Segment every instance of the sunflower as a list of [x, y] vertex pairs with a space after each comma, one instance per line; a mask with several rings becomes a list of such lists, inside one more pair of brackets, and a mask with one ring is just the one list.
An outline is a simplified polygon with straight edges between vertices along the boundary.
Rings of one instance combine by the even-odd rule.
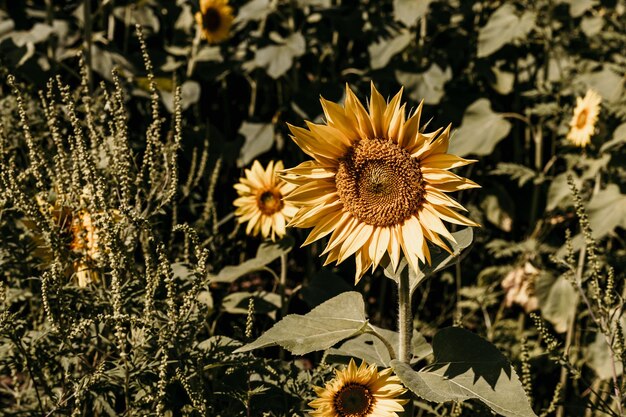
[[476, 183], [448, 171], [473, 162], [447, 153], [451, 126], [431, 133], [423, 133], [418, 130], [423, 103], [405, 120], [405, 105], [400, 103], [402, 90], [387, 104], [372, 83], [369, 113], [347, 86], [345, 106], [322, 99], [321, 103], [326, 117], [326, 124], [307, 123], [308, 129], [291, 126], [292, 138], [313, 159], [283, 172], [283, 178], [298, 186], [285, 200], [300, 208], [289, 225], [303, 228], [314, 227], [303, 245], [308, 244], [331, 234], [328, 244], [322, 254], [328, 254], [325, 265], [336, 260], [338, 264], [355, 253], [357, 282], [371, 265], [373, 271], [387, 253], [395, 272], [402, 252], [414, 270], [418, 270], [418, 260], [430, 263], [429, 241], [449, 251], [448, 244], [441, 238], [456, 242], [441, 220], [461, 225], [474, 226], [479, 225], [454, 210], [466, 210], [445, 193], [477, 187]]
[[[97, 263], [101, 258], [103, 253], [99, 240], [99, 233], [94, 223], [92, 214], [85, 209], [72, 209], [68, 195], [62, 194], [56, 194], [52, 202], [41, 196], [36, 196], [36, 201], [42, 214], [52, 219], [57, 226], [63, 241], [68, 242], [66, 247], [73, 256], [74, 260], [71, 267], [65, 271], [69, 275], [74, 274], [79, 286], [84, 287], [91, 283], [100, 281], [100, 273], [97, 267]], [[34, 240], [37, 244], [35, 255], [47, 263], [52, 260], [52, 254], [34, 221], [26, 220], [22, 222], [30, 229], [34, 231]], [[119, 221], [121, 217], [118, 210], [110, 210], [114, 221]]]
[[397, 412], [404, 412], [403, 405], [408, 401], [396, 398], [407, 391], [401, 384], [399, 378], [392, 374], [391, 367], [378, 373], [376, 365], [367, 366], [363, 361], [358, 368], [352, 358], [347, 368], [341, 371], [335, 370], [336, 376], [324, 387], [314, 387], [318, 398], [312, 401], [308, 405], [316, 410], [309, 413], [315, 417], [398, 417]]
[[601, 97], [594, 91], [589, 89], [584, 98], [577, 97], [577, 104], [575, 108], [573, 116], [570, 122], [570, 130], [566, 138], [576, 146], [581, 147], [586, 147], [590, 142], [591, 137], [595, 131], [595, 125], [597, 121], [600, 109]]
[[250, 169], [245, 169], [245, 178], [240, 178], [240, 182], [234, 186], [240, 196], [232, 203], [237, 207], [235, 214], [238, 218], [239, 223], [248, 222], [246, 233], [255, 236], [261, 233], [264, 238], [270, 237], [274, 241], [276, 236], [281, 237], [286, 234], [286, 224], [296, 212], [297, 208], [290, 203], [286, 202], [282, 199], [296, 187], [277, 177], [277, 171], [284, 169], [282, 161], [275, 162], [271, 161], [265, 170], [256, 159]]
[[228, 37], [234, 17], [232, 8], [228, 5], [228, 0], [200, 0], [200, 10], [195, 15], [196, 21], [200, 28], [203, 38], [210, 43], [219, 43]]

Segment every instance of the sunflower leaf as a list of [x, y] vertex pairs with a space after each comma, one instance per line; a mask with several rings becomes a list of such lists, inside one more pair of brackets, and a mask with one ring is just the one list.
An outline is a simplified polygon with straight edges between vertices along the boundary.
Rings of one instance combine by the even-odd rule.
[[[388, 350], [379, 338], [370, 333], [365, 333], [346, 341], [337, 348], [332, 348], [327, 350], [326, 360], [329, 361], [335, 360], [347, 363], [350, 357], [358, 358], [363, 360], [370, 364], [374, 363], [380, 366], [389, 367], [391, 357]], [[411, 342], [411, 353], [413, 357], [410, 363], [415, 363], [424, 358], [432, 353], [432, 349], [430, 345], [420, 333], [414, 330]], [[397, 332], [381, 328], [368, 324], [368, 326], [372, 328], [388, 341], [394, 347], [398, 346], [399, 340], [399, 336]]]
[[478, 399], [497, 413], [506, 417], [537, 417], [530, 405], [518, 376], [503, 354], [493, 345], [476, 334], [460, 328], [449, 327], [439, 331], [433, 338], [434, 363], [419, 371], [414, 371], [409, 365], [396, 360], [390, 361], [395, 373], [410, 390], [423, 399], [439, 403], [450, 401], [462, 401], [470, 399]]
[[340, 341], [363, 332], [368, 324], [365, 314], [365, 307], [363, 299], [360, 293], [351, 291], [339, 295], [323, 303], [307, 314], [303, 315], [292, 314], [285, 317], [253, 342], [243, 346], [234, 352], [240, 353], [271, 346], [279, 345], [296, 355], [302, 355], [314, 351], [327, 349]]
[[252, 272], [261, 270], [267, 265], [282, 255], [287, 253], [293, 248], [294, 240], [290, 237], [286, 237], [276, 242], [265, 242], [260, 245], [255, 258], [250, 259], [238, 265], [224, 267], [217, 275], [210, 275], [210, 280], [212, 283], [219, 282], [229, 283], [234, 281], [238, 278]]
[[470, 154], [479, 155], [487, 155], [491, 154], [497, 144], [508, 135], [512, 125], [500, 115], [492, 110], [490, 101], [485, 98], [481, 98], [470, 105], [466, 110], [460, 127], [450, 141], [450, 148], [449, 153], [457, 155], [462, 157]]

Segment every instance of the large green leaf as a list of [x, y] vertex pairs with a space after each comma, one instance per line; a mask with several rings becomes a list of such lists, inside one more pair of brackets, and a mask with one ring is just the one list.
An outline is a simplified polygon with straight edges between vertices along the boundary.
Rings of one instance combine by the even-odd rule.
[[607, 67], [603, 67], [600, 71], [596, 71], [591, 73], [586, 73], [582, 74], [576, 78], [576, 81], [585, 84], [587, 88], [593, 89], [604, 99], [610, 102], [614, 102], [622, 98], [624, 89], [624, 77]]
[[413, 73], [396, 71], [396, 77], [399, 83], [405, 87], [405, 91], [408, 93], [409, 97], [418, 102], [423, 99], [426, 104], [438, 104], [441, 100], [444, 94], [444, 84], [451, 79], [452, 73], [449, 67], [444, 71], [437, 65], [433, 64], [426, 72], [420, 73]]
[[409, 27], [414, 26], [421, 17], [425, 15], [432, 0], [423, 0], [419, 1], [411, 0], [393, 0], [393, 12], [394, 18]]
[[561, 333], [566, 332], [572, 317], [576, 312], [578, 295], [576, 290], [568, 280], [563, 276], [556, 278], [548, 274], [544, 273], [537, 278], [535, 286], [535, 293], [539, 301], [539, 305], [544, 318], [552, 323], [556, 332]]
[[[343, 343], [337, 348], [332, 348], [327, 350], [327, 361], [335, 359], [345, 359], [351, 357], [355, 357], [364, 360], [369, 364], [376, 364], [383, 367], [388, 367], [391, 360], [390, 354], [384, 343], [377, 337], [369, 333], [365, 333]], [[412, 363], [419, 361], [432, 353], [432, 349], [430, 345], [421, 334], [414, 330], [411, 342]], [[370, 324], [369, 326], [375, 330], [395, 348], [399, 345], [399, 336], [397, 332], [377, 327]]]
[[275, 312], [280, 306], [280, 295], [275, 293], [264, 291], [258, 291], [254, 293], [244, 292], [236, 292], [228, 294], [222, 301], [221, 305], [221, 309], [226, 312], [232, 314], [247, 314], [248, 312], [250, 299], [254, 299], [254, 314], [267, 314], [271, 317], [275, 317]]
[[303, 315], [290, 314], [277, 323], [256, 340], [240, 348], [235, 352], [245, 352], [256, 349], [272, 346], [279, 345], [296, 355], [302, 355], [314, 351], [327, 349], [340, 341], [354, 336], [364, 331], [368, 323], [365, 314], [364, 300], [359, 292], [345, 292], [320, 305], [307, 314]]
[[478, 57], [485, 57], [490, 55], [498, 50], [505, 45], [515, 40], [522, 39], [535, 27], [535, 14], [527, 11], [520, 16], [517, 16], [515, 7], [511, 3], [506, 3], [501, 6], [492, 14], [487, 23], [479, 32], [478, 43]]
[[[623, 364], [618, 355], [612, 354], [611, 350], [603, 333], [598, 332], [593, 343], [588, 346], [585, 352], [585, 357], [588, 366], [594, 370], [600, 379], [606, 380], [613, 377], [613, 367], [615, 366], [616, 377], [622, 375], [623, 371]], [[622, 332], [626, 331], [626, 316], [623, 315], [619, 320], [615, 319], [611, 321], [613, 322], [610, 326], [614, 328], [618, 325], [622, 327]]]
[[470, 154], [479, 155], [489, 155], [500, 141], [507, 136], [511, 128], [511, 124], [500, 115], [491, 109], [491, 105], [488, 99], [482, 98], [476, 101], [467, 108], [460, 127], [450, 141], [450, 146], [449, 153], [461, 156], [465, 156]]
[[601, 146], [600, 151], [603, 152], [617, 145], [626, 143], [626, 123], [622, 123], [616, 128], [610, 141], [606, 142]]
[[229, 283], [246, 274], [263, 269], [268, 264], [284, 254], [288, 253], [293, 246], [293, 238], [286, 237], [281, 240], [276, 242], [264, 242], [260, 245], [255, 258], [246, 261], [239, 265], [233, 266], [226, 266], [216, 275], [210, 275], [210, 282], [224, 282]]
[[606, 188], [593, 196], [588, 206], [588, 212], [590, 224], [595, 238], [601, 238], [612, 232], [617, 226], [626, 229], [626, 195], [622, 194], [617, 184], [609, 184]]
[[287, 72], [292, 65], [294, 58], [298, 57], [304, 54], [306, 46], [305, 39], [301, 33], [297, 32], [284, 39], [277, 39], [281, 45], [271, 45], [257, 50], [254, 59], [254, 65], [257, 67], [263, 67], [272, 78], [277, 79]]
[[476, 334], [460, 328], [449, 327], [439, 331], [433, 339], [434, 362], [420, 371], [415, 371], [407, 364], [395, 360], [390, 362], [396, 374], [408, 388], [421, 398], [438, 403], [450, 401], [462, 401], [470, 399], [478, 399], [497, 413], [507, 417], [536, 417], [529, 403], [522, 385], [514, 370], [502, 353], [493, 345]]
[[247, 165], [258, 156], [270, 150], [274, 143], [274, 126], [270, 123], [255, 123], [243, 122], [238, 133], [245, 137], [245, 142], [241, 149], [237, 162], [238, 167], [243, 167]]
[[368, 49], [370, 54], [371, 69], [379, 69], [386, 66], [393, 56], [402, 51], [407, 47], [414, 35], [407, 31], [400, 31], [395, 37], [388, 39], [384, 39], [374, 44], [371, 44]]

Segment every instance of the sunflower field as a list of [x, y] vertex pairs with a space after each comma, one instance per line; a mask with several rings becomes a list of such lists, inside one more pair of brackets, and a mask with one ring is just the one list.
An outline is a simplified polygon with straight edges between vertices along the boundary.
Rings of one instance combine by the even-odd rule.
[[0, 416], [423, 417], [626, 417], [626, 18], [625, 0], [0, 0]]

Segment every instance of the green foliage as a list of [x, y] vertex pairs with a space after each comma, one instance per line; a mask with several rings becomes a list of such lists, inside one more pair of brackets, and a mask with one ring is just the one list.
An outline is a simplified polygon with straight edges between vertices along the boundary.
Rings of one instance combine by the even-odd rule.
[[[283, 416], [304, 415], [314, 385], [322, 386], [332, 375], [332, 366], [353, 357], [395, 368], [409, 386], [424, 397], [413, 402], [421, 416], [533, 415], [586, 417], [624, 415], [624, 347], [623, 304], [626, 261], [626, 86], [626, 5], [623, 0], [450, 1], [436, 0], [231, 0], [236, 20], [227, 40], [210, 46], [196, 34], [197, 1], [22, 1], [0, 0], [0, 415], [138, 415]], [[408, 109], [424, 100], [423, 123], [454, 126], [449, 152], [480, 160], [456, 171], [482, 185], [482, 190], [453, 195], [483, 227], [475, 230], [450, 227], [457, 241], [452, 254], [433, 248], [433, 264], [415, 272], [402, 263], [399, 272], [410, 279], [415, 314], [410, 366], [391, 360], [397, 353], [395, 286], [390, 268], [369, 272], [355, 289], [351, 261], [332, 268], [322, 266], [319, 243], [299, 248], [305, 237], [300, 230], [278, 243], [249, 240], [233, 218], [234, 183], [253, 160], [283, 160], [288, 168], [306, 158], [289, 139], [286, 122], [298, 126], [321, 119], [320, 96], [340, 102], [346, 82], [363, 98], [372, 79], [386, 98], [403, 86]], [[604, 99], [590, 144], [582, 150], [566, 140], [576, 102], [591, 87]], [[102, 254], [88, 263], [91, 282], [85, 285], [79, 265], [86, 258], [72, 247], [71, 219], [90, 212]], [[536, 299], [537, 311], [528, 314], [524, 299]], [[502, 286], [508, 276], [518, 279], [513, 287]], [[41, 208], [58, 204], [55, 216]], [[467, 366], [455, 369], [455, 357]]]
[[391, 365], [396, 373], [407, 387], [421, 398], [434, 402], [459, 401], [470, 399], [478, 399], [500, 415], [511, 417], [536, 416], [529, 403], [521, 383], [515, 371], [503, 355], [492, 345], [480, 337], [464, 329], [449, 327], [439, 331], [433, 339], [434, 361], [425, 368], [417, 372], [411, 369], [409, 365], [398, 361], [392, 361]]

